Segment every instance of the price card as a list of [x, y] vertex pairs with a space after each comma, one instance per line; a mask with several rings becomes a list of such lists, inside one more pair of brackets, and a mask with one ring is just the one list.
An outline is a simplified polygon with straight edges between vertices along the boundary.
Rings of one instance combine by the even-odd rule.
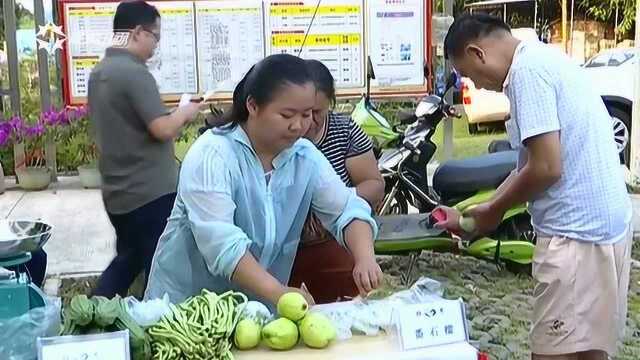
[[444, 300], [435, 302], [405, 306], [398, 310], [397, 317], [397, 326], [403, 349], [406, 351], [414, 349], [468, 341], [468, 335], [463, 300]]
[[74, 336], [64, 336], [45, 338], [38, 338], [37, 344], [38, 350], [38, 360], [130, 360], [129, 339], [129, 330], [116, 332], [90, 335]]

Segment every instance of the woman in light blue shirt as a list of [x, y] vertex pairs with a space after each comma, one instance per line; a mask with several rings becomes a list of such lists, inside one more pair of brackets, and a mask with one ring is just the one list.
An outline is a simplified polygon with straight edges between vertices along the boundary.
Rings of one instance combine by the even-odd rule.
[[363, 293], [380, 286], [382, 273], [375, 260], [373, 242], [377, 229], [368, 203], [356, 195], [355, 190], [346, 187], [324, 156], [310, 141], [301, 138], [310, 125], [316, 90], [304, 61], [294, 56], [280, 54], [265, 58], [248, 72], [235, 89], [229, 126], [207, 130], [190, 148], [182, 165], [175, 205], [155, 253], [145, 298], [157, 298], [167, 293], [172, 303], [180, 302], [206, 288], [219, 293], [232, 289], [244, 292], [250, 297], [273, 306], [284, 292], [300, 291], [312, 302], [311, 296], [304, 291], [287, 286], [305, 218], [311, 209], [341, 245], [352, 253], [355, 261], [354, 280]]

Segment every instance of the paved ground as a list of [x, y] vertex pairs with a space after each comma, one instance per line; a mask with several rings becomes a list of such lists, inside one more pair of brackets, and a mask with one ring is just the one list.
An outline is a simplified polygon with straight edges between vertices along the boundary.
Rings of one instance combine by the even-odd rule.
[[32, 192], [25, 192], [15, 187], [8, 189], [0, 198], [0, 217], [12, 219], [40, 219], [55, 226], [53, 235], [45, 247], [48, 254], [48, 275], [89, 273], [100, 272], [106, 268], [115, 253], [115, 236], [105, 211], [99, 190], [87, 190], [82, 188], [77, 177], [62, 177], [58, 183], [52, 184], [46, 191]]
[[[52, 184], [48, 190], [37, 192], [24, 192], [9, 183], [9, 188], [4, 194], [0, 195], [0, 218], [21, 219], [42, 219], [54, 226], [54, 235], [44, 247], [49, 256], [48, 275], [75, 275], [100, 272], [104, 270], [114, 255], [115, 241], [115, 235], [106, 215], [99, 191], [82, 189], [77, 177], [62, 177], [58, 183]], [[636, 231], [640, 230], [640, 196], [632, 196], [634, 207], [634, 227]], [[640, 236], [640, 231], [635, 235]]]

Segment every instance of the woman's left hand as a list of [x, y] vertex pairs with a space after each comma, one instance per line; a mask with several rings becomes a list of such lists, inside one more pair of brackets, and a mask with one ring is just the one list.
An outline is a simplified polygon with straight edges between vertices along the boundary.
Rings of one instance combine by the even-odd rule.
[[358, 288], [360, 295], [364, 297], [371, 291], [377, 288], [381, 285], [383, 275], [381, 270], [374, 257], [373, 257], [356, 262], [353, 271], [354, 282]]

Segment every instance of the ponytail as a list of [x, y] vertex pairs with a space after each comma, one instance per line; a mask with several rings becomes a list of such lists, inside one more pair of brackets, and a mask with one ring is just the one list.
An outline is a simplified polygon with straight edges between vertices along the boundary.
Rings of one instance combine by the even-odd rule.
[[249, 116], [249, 112], [247, 108], [247, 100], [251, 97], [259, 107], [269, 103], [282, 85], [289, 84], [302, 85], [313, 81], [309, 70], [304, 60], [292, 55], [284, 54], [277, 54], [269, 56], [252, 66], [235, 88], [233, 94], [231, 109], [220, 117], [215, 117], [210, 120], [205, 120], [205, 128], [201, 129], [201, 133], [210, 128], [226, 126], [233, 127], [239, 124], [246, 122]]
[[256, 67], [254, 64], [236, 86], [233, 93], [232, 104], [231, 110], [223, 116], [225, 123], [243, 123], [248, 119], [249, 113], [246, 104], [249, 94], [247, 90], [247, 85], [248, 79], [251, 75]]

